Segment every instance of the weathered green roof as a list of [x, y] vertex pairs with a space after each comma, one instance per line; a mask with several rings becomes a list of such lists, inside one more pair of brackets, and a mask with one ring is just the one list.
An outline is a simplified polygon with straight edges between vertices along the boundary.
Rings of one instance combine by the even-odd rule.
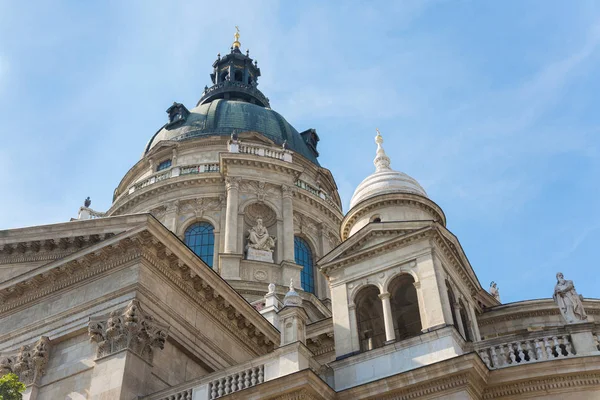
[[247, 131], [254, 131], [262, 134], [276, 143], [281, 144], [286, 141], [290, 150], [298, 153], [318, 165], [317, 157], [308, 147], [298, 132], [278, 113], [268, 108], [242, 101], [217, 99], [211, 102], [202, 104], [191, 110], [189, 115], [185, 121], [172, 127], [164, 127], [156, 133], [147, 146], [145, 152], [147, 152], [159, 142], [163, 140], [184, 140], [203, 136], [230, 135], [235, 130], [239, 133]]

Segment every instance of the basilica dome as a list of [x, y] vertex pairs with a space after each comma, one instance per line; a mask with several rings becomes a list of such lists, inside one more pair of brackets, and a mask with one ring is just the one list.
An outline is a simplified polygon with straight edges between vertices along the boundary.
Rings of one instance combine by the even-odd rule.
[[183, 113], [185, 119], [179, 123], [165, 125], [155, 134], [146, 147], [145, 154], [149, 151], [159, 142], [165, 140], [173, 140], [178, 141], [201, 137], [220, 135], [230, 136], [234, 131], [239, 133], [248, 131], [257, 132], [271, 140], [277, 144], [281, 145], [285, 142], [287, 148], [305, 157], [314, 163], [318, 165], [317, 157], [318, 153], [310, 148], [306, 141], [305, 134], [301, 134], [278, 113], [260, 104], [254, 104], [242, 99], [231, 99], [215, 98], [208, 101], [201, 99], [200, 104], [188, 112]]
[[396, 171], [390, 168], [390, 160], [383, 149], [382, 145], [383, 139], [378, 131], [376, 138], [376, 142], [378, 146], [377, 153], [374, 163], [376, 168], [375, 172], [363, 180], [356, 189], [352, 197], [350, 204], [351, 209], [356, 205], [365, 200], [381, 195], [393, 193], [403, 193], [416, 194], [427, 198], [427, 194], [421, 185], [413, 178], [402, 172]]

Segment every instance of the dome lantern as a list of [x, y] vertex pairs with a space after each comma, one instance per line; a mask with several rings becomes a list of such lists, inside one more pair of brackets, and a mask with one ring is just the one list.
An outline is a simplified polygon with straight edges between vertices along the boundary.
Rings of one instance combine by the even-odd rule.
[[258, 82], [258, 78], [261, 74], [256, 62], [249, 55], [249, 49], [245, 54], [240, 51], [241, 44], [239, 40], [240, 36], [239, 27], [236, 25], [236, 31], [230, 53], [222, 57], [219, 55], [217, 59], [213, 64], [213, 73], [210, 75], [213, 85], [205, 89], [198, 103], [200, 105], [216, 99], [235, 100], [239, 100], [244, 101], [264, 107], [270, 107], [268, 98], [257, 88]]

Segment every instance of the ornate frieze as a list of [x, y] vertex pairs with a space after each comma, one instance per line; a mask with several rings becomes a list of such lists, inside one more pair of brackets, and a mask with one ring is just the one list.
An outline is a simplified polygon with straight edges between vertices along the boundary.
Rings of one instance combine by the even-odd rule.
[[255, 195], [259, 203], [264, 202], [267, 197], [271, 197], [279, 196], [279, 192], [277, 187], [264, 181], [255, 181], [243, 180], [240, 185], [240, 191], [243, 193], [249, 193]]
[[49, 338], [43, 335], [33, 346], [25, 345], [20, 348], [17, 353], [0, 359], [0, 375], [13, 372], [18, 376], [20, 381], [26, 385], [39, 384], [39, 381], [44, 374], [48, 363], [50, 347]]
[[148, 362], [152, 363], [155, 349], [163, 349], [168, 334], [169, 326], [158, 322], [154, 318], [143, 311], [140, 306], [139, 301], [134, 299], [122, 310], [114, 311], [107, 317], [103, 316], [90, 318], [88, 329], [90, 341], [98, 343], [97, 357], [100, 358], [117, 352], [126, 349], [136, 354]]
[[206, 211], [215, 211], [221, 209], [225, 200], [225, 196], [223, 195], [216, 197], [210, 197], [198, 198], [186, 200], [181, 201], [179, 207], [179, 212], [182, 214], [193, 214], [197, 217], [202, 217]]

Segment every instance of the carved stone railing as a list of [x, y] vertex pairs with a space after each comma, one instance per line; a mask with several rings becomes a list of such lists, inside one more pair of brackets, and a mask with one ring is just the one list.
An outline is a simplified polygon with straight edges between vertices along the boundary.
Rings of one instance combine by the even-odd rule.
[[317, 188], [302, 180], [298, 179], [294, 184], [299, 188], [309, 192], [325, 201], [329, 204], [339, 209], [339, 206], [333, 200], [330, 195], [321, 189]]
[[186, 389], [173, 394], [171, 394], [161, 398], [160, 400], [192, 400], [193, 391], [190, 387], [190, 389]]
[[136, 191], [164, 180], [177, 177], [183, 175], [215, 172], [219, 172], [220, 168], [218, 163], [204, 163], [202, 164], [197, 164], [173, 167], [165, 171], [161, 171], [133, 185], [129, 188], [128, 193], [131, 194]]
[[[287, 346], [281, 347], [270, 353], [232, 367], [203, 376], [194, 380], [183, 383], [177, 387], [173, 387], [145, 397], [142, 400], [214, 400], [264, 383], [299, 371], [308, 368], [317, 372], [321, 366], [314, 359], [307, 347], [300, 342], [296, 342]], [[269, 368], [264, 367], [269, 364]]]
[[249, 368], [214, 380], [209, 383], [209, 400], [213, 400], [232, 393], [255, 386], [264, 382], [264, 365], [261, 365]]
[[223, 81], [208, 88], [204, 91], [200, 99], [199, 103], [201, 103], [207, 98], [223, 92], [230, 91], [234, 89], [239, 92], [243, 92], [248, 94], [254, 97], [264, 104], [265, 106], [269, 107], [269, 99], [259, 90], [253, 85], [247, 84], [241, 82], [233, 81]]
[[569, 334], [558, 334], [556, 335], [525, 338], [517, 339], [502, 343], [489, 343], [498, 341], [496, 339], [475, 343], [475, 348], [486, 365], [491, 369], [504, 368], [523, 364], [569, 357], [575, 355]]
[[292, 162], [292, 152], [286, 149], [260, 145], [252, 143], [241, 142], [240, 140], [231, 140], [228, 145], [228, 149], [230, 153], [235, 153], [256, 155], [256, 156], [272, 158], [287, 162]]

